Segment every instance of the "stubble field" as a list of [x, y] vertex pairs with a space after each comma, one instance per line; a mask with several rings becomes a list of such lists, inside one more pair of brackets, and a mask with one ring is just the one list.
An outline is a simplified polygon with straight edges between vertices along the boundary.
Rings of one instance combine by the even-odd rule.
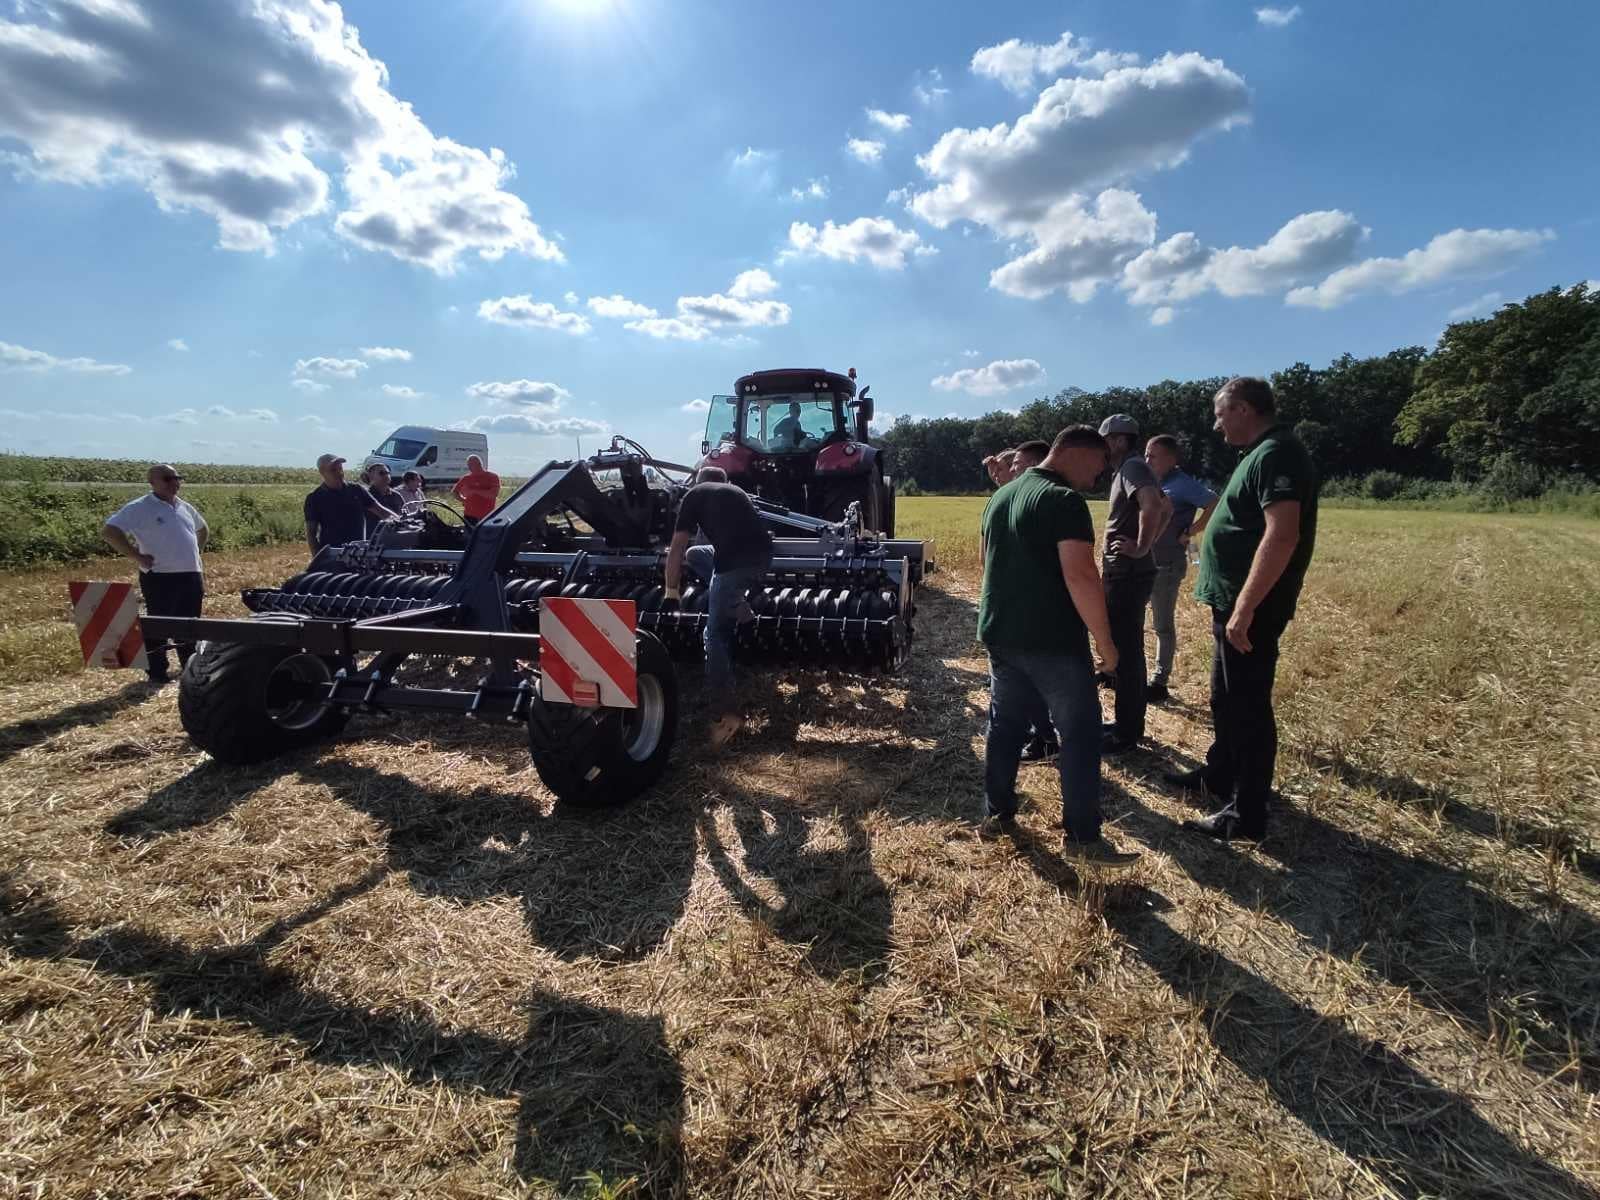
[[[1105, 803], [1115, 839], [1146, 851], [1136, 877], [1107, 891], [1074, 878], [1059, 860], [1054, 771], [1025, 768], [1026, 806], [1016, 843], [976, 841], [986, 674], [973, 638], [978, 500], [902, 500], [903, 534], [938, 537], [944, 569], [923, 592], [911, 665], [886, 680], [798, 670], [747, 677], [742, 688], [759, 715], [720, 757], [688, 725], [662, 787], [609, 816], [559, 812], [536, 782], [518, 728], [430, 718], [357, 717], [345, 739], [249, 771], [213, 767], [182, 736], [172, 688], [151, 696], [119, 674], [71, 672], [62, 572], [6, 576], [8, 686], [0, 691], [0, 1194], [46, 1197], [621, 1196], [1591, 1197], [1600, 1195], [1600, 779], [1600, 523], [1564, 518], [1325, 510], [1317, 559], [1279, 671], [1282, 803], [1259, 850], [1200, 844], [1177, 829], [1190, 810], [1158, 783], [1162, 768], [1191, 765], [1207, 743], [1205, 626], [1186, 604], [1175, 702], [1152, 716], [1153, 749], [1107, 765]], [[212, 612], [238, 612], [237, 588], [288, 576], [303, 555], [280, 547], [232, 554], [211, 564]]]

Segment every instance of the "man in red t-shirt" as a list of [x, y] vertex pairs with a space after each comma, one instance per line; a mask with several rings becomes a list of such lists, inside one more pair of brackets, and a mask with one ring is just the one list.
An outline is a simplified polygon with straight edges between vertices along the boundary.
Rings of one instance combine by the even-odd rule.
[[469, 525], [474, 525], [494, 511], [498, 504], [498, 498], [501, 485], [499, 475], [487, 470], [478, 455], [471, 455], [467, 461], [468, 473], [456, 482], [451, 493], [462, 501], [465, 519]]

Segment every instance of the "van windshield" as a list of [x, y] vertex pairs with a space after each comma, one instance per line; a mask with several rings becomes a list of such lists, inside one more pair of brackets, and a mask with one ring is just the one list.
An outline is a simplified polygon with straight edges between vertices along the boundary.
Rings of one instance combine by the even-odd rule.
[[386, 441], [373, 453], [377, 456], [396, 459], [415, 460], [423, 451], [427, 443], [420, 440], [396, 438], [391, 438]]

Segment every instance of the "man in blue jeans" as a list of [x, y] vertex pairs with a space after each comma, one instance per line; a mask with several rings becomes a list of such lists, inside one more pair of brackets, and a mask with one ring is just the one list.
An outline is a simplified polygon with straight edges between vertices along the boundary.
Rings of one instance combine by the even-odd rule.
[[979, 829], [984, 837], [1011, 832], [1018, 803], [1015, 787], [1021, 751], [1035, 715], [1046, 709], [1061, 743], [1058, 761], [1062, 799], [1063, 851], [1070, 862], [1118, 869], [1133, 864], [1139, 855], [1117, 851], [1101, 837], [1100, 790], [1100, 712], [1089, 645], [1091, 631], [1105, 670], [1115, 672], [1117, 661], [1100, 577], [1094, 561], [1094, 530], [1086, 503], [1075, 488], [1090, 488], [1105, 466], [1105, 441], [1093, 428], [1078, 425], [1058, 433], [1043, 463], [1022, 473], [994, 494], [983, 515], [981, 547], [984, 570], [977, 634], [988, 650], [991, 675], [990, 714], [985, 756], [986, 816]]
[[[733, 653], [739, 621], [752, 617], [746, 599], [749, 590], [760, 585], [772, 562], [772, 539], [744, 490], [728, 483], [726, 472], [716, 467], [701, 468], [679, 508], [665, 568], [665, 603], [675, 605], [681, 598], [680, 586], [685, 562], [697, 577], [709, 582], [708, 616], [703, 638], [707, 687], [716, 711], [709, 736], [713, 750], [725, 745], [744, 722], [736, 702], [733, 669]], [[690, 539], [699, 530], [709, 544], [689, 546]]]

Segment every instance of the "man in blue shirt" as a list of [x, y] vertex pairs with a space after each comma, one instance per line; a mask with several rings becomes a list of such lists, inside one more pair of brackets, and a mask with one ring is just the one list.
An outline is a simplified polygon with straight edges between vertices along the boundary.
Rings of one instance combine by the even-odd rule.
[[1172, 435], [1160, 434], [1148, 440], [1144, 458], [1173, 507], [1172, 517], [1156, 541], [1151, 553], [1157, 572], [1151, 599], [1152, 621], [1157, 641], [1157, 667], [1145, 693], [1151, 702], [1161, 703], [1169, 700], [1169, 683], [1177, 645], [1175, 609], [1182, 582], [1187, 570], [1188, 549], [1193, 537], [1202, 532], [1217, 503], [1218, 495], [1180, 468], [1180, 445]]

